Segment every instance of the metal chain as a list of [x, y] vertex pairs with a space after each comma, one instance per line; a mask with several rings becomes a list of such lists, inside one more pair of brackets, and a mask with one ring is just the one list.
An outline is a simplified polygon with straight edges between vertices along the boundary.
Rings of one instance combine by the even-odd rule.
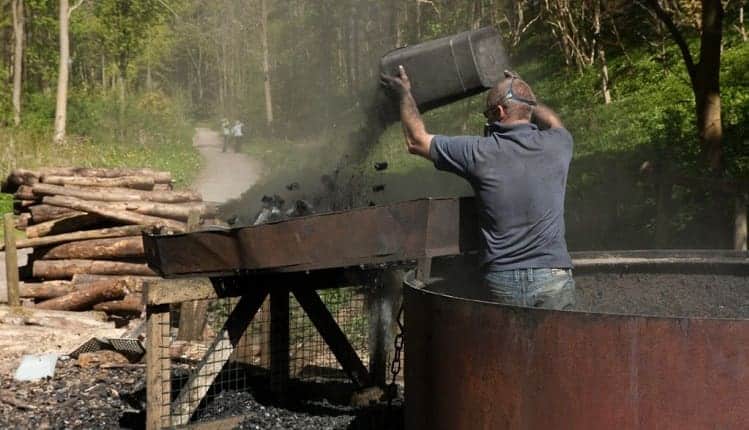
[[403, 341], [403, 324], [401, 321], [404, 309], [402, 302], [396, 319], [398, 327], [398, 332], [394, 339], [394, 355], [390, 370], [392, 377], [391, 382], [389, 385], [388, 406], [392, 405], [392, 401], [397, 395], [397, 388], [396, 379], [401, 370], [401, 356], [404, 342]]

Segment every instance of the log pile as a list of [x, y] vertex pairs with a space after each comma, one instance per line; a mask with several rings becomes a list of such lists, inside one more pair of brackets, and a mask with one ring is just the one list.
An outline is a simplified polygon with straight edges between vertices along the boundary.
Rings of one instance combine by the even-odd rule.
[[187, 190], [173, 190], [171, 173], [147, 169], [63, 168], [45, 168], [38, 170], [15, 169], [4, 183], [3, 191], [14, 193], [14, 208], [16, 215], [16, 229], [25, 231], [27, 237], [16, 241], [16, 249], [33, 248], [28, 267], [20, 271], [23, 283], [20, 287], [20, 297], [33, 300], [39, 309], [78, 311], [95, 309], [122, 316], [140, 315], [142, 308], [143, 282], [157, 275], [146, 265], [141, 233], [146, 230], [180, 233], [193, 229], [201, 222], [209, 222], [216, 212], [215, 207], [202, 201], [200, 194]]

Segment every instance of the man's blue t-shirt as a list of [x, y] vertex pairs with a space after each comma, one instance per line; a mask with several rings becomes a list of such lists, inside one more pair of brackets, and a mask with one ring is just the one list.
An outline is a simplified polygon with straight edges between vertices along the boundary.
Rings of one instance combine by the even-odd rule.
[[495, 123], [489, 127], [488, 137], [470, 136], [451, 137], [438, 135], [432, 139], [430, 155], [437, 169], [453, 172], [467, 179], [474, 189], [479, 207], [480, 227], [485, 244], [482, 265], [485, 272], [525, 268], [572, 268], [565, 239], [564, 206], [566, 184], [573, 145], [573, 138], [565, 128], [539, 129], [535, 124], [525, 123], [508, 126]]

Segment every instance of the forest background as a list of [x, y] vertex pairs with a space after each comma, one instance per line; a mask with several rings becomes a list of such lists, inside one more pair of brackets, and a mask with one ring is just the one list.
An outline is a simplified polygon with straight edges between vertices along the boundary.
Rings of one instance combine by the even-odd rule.
[[[432, 166], [405, 153], [399, 125], [392, 126], [383, 134], [367, 132], [372, 119], [369, 104], [378, 79], [378, 58], [393, 48], [488, 25], [501, 31], [513, 66], [533, 87], [540, 99], [558, 111], [575, 138], [575, 155], [570, 173], [567, 200], [568, 241], [571, 249], [678, 247], [719, 248], [740, 247], [749, 178], [749, 45], [744, 20], [745, 0], [518, 0], [70, 0], [0, 0], [0, 174], [4, 176], [11, 168], [50, 165], [139, 166], [172, 170], [182, 185], [190, 182], [201, 162], [190, 141], [194, 125], [216, 128], [221, 118], [238, 119], [246, 124], [244, 150], [262, 161], [269, 176], [300, 170], [364, 172], [370, 182], [380, 180], [370, 167], [375, 161], [388, 160], [390, 182], [404, 184], [398, 198], [469, 193], [461, 181], [435, 172]], [[484, 96], [480, 95], [425, 114], [430, 131], [448, 134], [478, 134], [483, 124]], [[360, 201], [380, 203], [371, 192]], [[4, 196], [3, 210], [10, 210], [8, 196]]]

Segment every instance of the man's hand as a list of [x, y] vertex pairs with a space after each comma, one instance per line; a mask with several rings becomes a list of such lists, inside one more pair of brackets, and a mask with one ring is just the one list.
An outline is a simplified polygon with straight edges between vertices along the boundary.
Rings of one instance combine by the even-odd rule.
[[564, 126], [561, 120], [557, 114], [549, 107], [539, 103], [533, 110], [532, 121], [538, 125], [541, 129], [558, 128], [563, 128]]
[[381, 74], [381, 85], [393, 95], [400, 99], [411, 92], [411, 84], [408, 76], [403, 66], [402, 65], [398, 67], [398, 75], [394, 76], [384, 74]]
[[403, 66], [398, 66], [398, 72], [397, 76], [393, 76], [381, 74], [381, 83], [386, 90], [399, 102], [401, 120], [403, 127], [407, 148], [410, 153], [419, 155], [425, 158], [429, 159], [429, 155], [431, 143], [433, 136], [427, 132], [415, 101], [411, 93], [411, 84], [408, 76]]
[[521, 79], [519, 75], [516, 72], [508, 70], [504, 70], [504, 77], [509, 79], [510, 78]]

